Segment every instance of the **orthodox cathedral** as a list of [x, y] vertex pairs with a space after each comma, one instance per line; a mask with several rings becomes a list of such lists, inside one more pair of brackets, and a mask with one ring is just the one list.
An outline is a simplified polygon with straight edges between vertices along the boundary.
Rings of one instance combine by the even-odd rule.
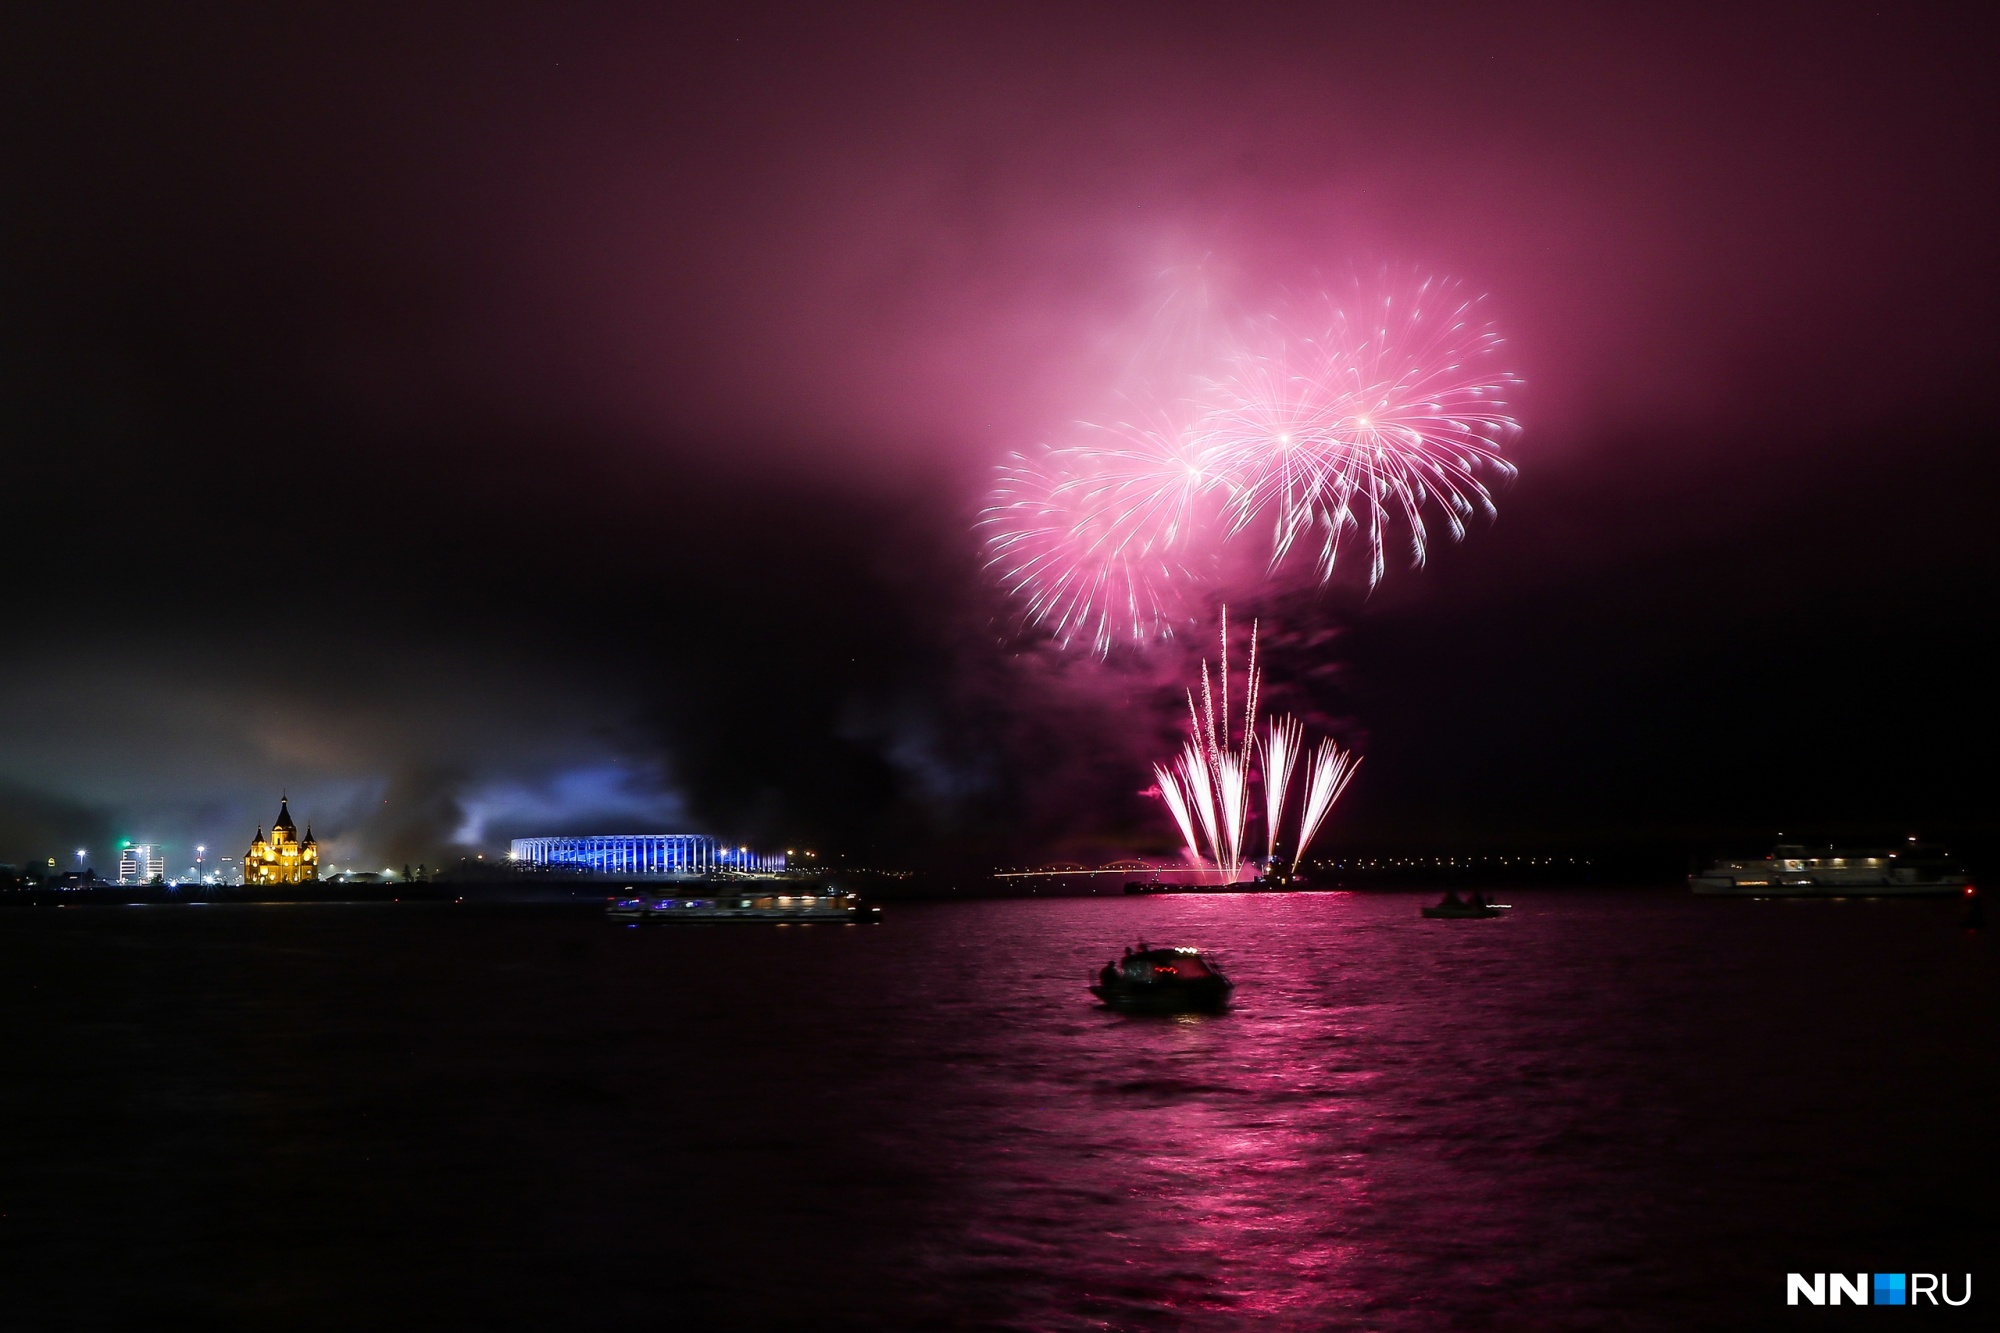
[[261, 828], [245, 857], [243, 882], [247, 885], [266, 885], [310, 882], [318, 879], [318, 850], [309, 825], [303, 839], [299, 838], [296, 827], [288, 811], [288, 801], [281, 796], [281, 808], [267, 841]]

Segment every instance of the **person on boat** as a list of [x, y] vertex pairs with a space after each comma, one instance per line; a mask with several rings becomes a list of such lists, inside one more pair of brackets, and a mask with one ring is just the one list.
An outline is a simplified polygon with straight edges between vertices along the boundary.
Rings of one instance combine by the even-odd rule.
[[1467, 905], [1459, 896], [1455, 889], [1448, 889], [1441, 906], [1447, 908], [1462, 908]]
[[1477, 909], [1484, 910], [1489, 906], [1483, 896], [1482, 892], [1475, 888], [1468, 896], [1468, 905]]
[[[1119, 973], [1115, 963], [1107, 961], [1099, 976], [1099, 983], [1106, 987], [1114, 986], [1119, 979]], [[1128, 947], [1127, 953], [1131, 952]]]

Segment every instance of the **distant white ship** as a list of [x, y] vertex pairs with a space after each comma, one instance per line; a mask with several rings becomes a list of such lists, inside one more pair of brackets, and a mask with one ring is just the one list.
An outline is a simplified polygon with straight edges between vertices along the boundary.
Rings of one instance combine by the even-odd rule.
[[1722, 860], [1689, 877], [1690, 888], [1697, 894], [1744, 896], [1902, 896], [1963, 894], [1972, 886], [1969, 877], [1940, 848], [1915, 843], [1899, 849], [1808, 849], [1801, 845], [1778, 845], [1770, 855], [1759, 859]]

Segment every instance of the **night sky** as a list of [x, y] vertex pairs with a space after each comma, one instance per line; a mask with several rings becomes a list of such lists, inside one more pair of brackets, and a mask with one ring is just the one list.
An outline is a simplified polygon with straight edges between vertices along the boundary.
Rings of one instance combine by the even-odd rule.
[[1271, 599], [1274, 692], [1369, 755], [1328, 846], [1755, 846], [1775, 831], [1993, 839], [1995, 556], [1995, 14], [1810, 6], [1668, 18], [1611, 7], [771, 7], [253, 6], [13, 9], [0, 38], [0, 484], [10, 535], [0, 573], [0, 859], [16, 863], [132, 837], [240, 851], [286, 789], [338, 864], [434, 863], [530, 834], [692, 829], [904, 865], [980, 864], [1176, 844], [1169, 821], [1139, 793], [1171, 737], [1179, 656], [1094, 666], [1020, 638], [971, 530], [994, 464], [1085, 412], [1161, 271], [1197, 260], [1276, 284], [1361, 261], [1446, 271], [1487, 296], [1522, 376], [1520, 478], [1500, 495], [1500, 519], [1380, 586]]

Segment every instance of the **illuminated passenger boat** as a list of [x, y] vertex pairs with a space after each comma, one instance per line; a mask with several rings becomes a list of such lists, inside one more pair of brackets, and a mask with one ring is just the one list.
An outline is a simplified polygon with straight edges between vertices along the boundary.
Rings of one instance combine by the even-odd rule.
[[1226, 1006], [1234, 986], [1215, 963], [1191, 948], [1142, 948], [1126, 954], [1121, 963], [1107, 963], [1090, 990], [1109, 1008], [1123, 1011], [1159, 1013], [1220, 1010]]
[[1904, 896], [1963, 894], [1971, 888], [1969, 877], [1938, 848], [1914, 843], [1895, 850], [1848, 850], [1833, 848], [1811, 851], [1800, 845], [1781, 845], [1762, 859], [1721, 860], [1689, 878], [1690, 887], [1696, 894], [1757, 897]]
[[633, 923], [814, 922], [844, 924], [880, 921], [881, 908], [862, 904], [854, 893], [825, 886], [805, 884], [780, 886], [722, 881], [680, 885], [674, 894], [615, 899], [606, 911], [609, 919]]

